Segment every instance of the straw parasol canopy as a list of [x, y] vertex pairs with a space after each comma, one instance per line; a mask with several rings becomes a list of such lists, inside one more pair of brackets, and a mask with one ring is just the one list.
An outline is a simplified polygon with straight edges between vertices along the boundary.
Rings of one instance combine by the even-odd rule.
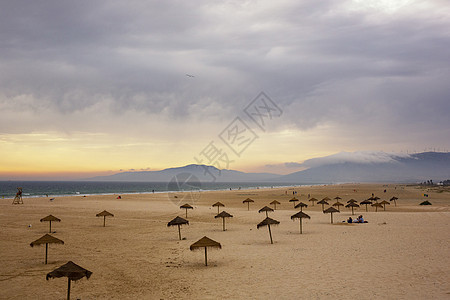
[[351, 199], [346, 202], [348, 203], [356, 203], [357, 201], [358, 200]]
[[181, 234], [180, 226], [185, 224], [189, 225], [189, 221], [178, 216], [176, 217], [168, 223], [168, 227], [172, 226], [176, 226], [178, 227], [179, 239], [180, 240], [182, 239]]
[[114, 214], [111, 213], [105, 210], [101, 212], [97, 214], [96, 213], [96, 217], [104, 217], [104, 220], [103, 227], [105, 227], [105, 223], [106, 217], [114, 217]]
[[337, 213], [341, 212], [340, 211], [333, 207], [330, 207], [328, 208], [322, 212], [325, 213], [330, 213], [331, 215], [331, 223], [333, 223], [333, 213], [339, 212]]
[[295, 202], [296, 202], [300, 201], [296, 198], [294, 196], [293, 198], [289, 200], [289, 202], [293, 202], [294, 204], [294, 208], [295, 206]]
[[297, 219], [299, 219], [300, 225], [300, 234], [302, 234], [302, 220], [303, 218], [307, 218], [310, 219], [310, 216], [305, 213], [304, 213], [301, 211], [291, 216], [291, 218], [292, 220]]
[[394, 201], [395, 207], [396, 205], [396, 200], [398, 200], [398, 197], [393, 196], [390, 200], [390, 201]]
[[301, 212], [302, 210], [302, 209], [307, 207], [308, 205], [302, 202], [301, 202], [294, 207], [295, 209], [300, 208]]
[[180, 209], [185, 209], [186, 211], [186, 219], [187, 217], [187, 213], [188, 209], [193, 209], [193, 207], [187, 203], [182, 205], [181, 204]]
[[361, 205], [365, 205], [366, 207], [366, 213], [368, 210], [367, 206], [372, 204], [372, 202], [373, 201], [369, 200], [370, 198], [368, 199], [360, 202]]
[[70, 298], [70, 291], [71, 281], [76, 281], [84, 277], [88, 278], [89, 279], [92, 274], [92, 272], [85, 269], [76, 264], [71, 261], [69, 261], [69, 262], [62, 266], [54, 270], [46, 275], [46, 281], [50, 278], [54, 278], [67, 277], [68, 279], [68, 286], [67, 299], [69, 300]]
[[215, 216], [215, 218], [222, 218], [223, 220], [223, 231], [226, 231], [225, 224], [225, 218], [229, 218], [233, 217], [233, 216], [225, 211], [222, 211], [221, 213]]
[[336, 206], [339, 211], [340, 211], [340, 207], [339, 209], [340, 206], [344, 206], [344, 204], [338, 201], [337, 202], [332, 205], [332, 206]]
[[388, 202], [385, 200], [384, 200], [381, 202], [379, 203], [383, 206], [383, 210], [385, 211], [385, 207], [386, 205], [390, 205], [390, 202]]
[[255, 201], [249, 198], [248, 198], [244, 200], [243, 203], [247, 203], [248, 207], [248, 211], [249, 209], [250, 202], [251, 203]]
[[381, 208], [384, 206], [380, 203], [377, 202], [375, 203], [370, 206], [375, 207], [375, 211], [377, 212], [379, 206]]
[[327, 197], [323, 199], [317, 202], [317, 203], [322, 205], [322, 210], [324, 210], [324, 205], [329, 205], [329, 204], [326, 199], [330, 200], [332, 200]]
[[190, 246], [190, 249], [191, 251], [203, 248], [205, 249], [205, 266], [207, 266], [207, 248], [217, 248], [221, 249], [221, 244], [205, 236]]
[[359, 205], [355, 202], [350, 202], [350, 203], [345, 206], [345, 207], [350, 208], [351, 208], [352, 212], [352, 215], [354, 215], [354, 209], [355, 207], [359, 207]]
[[268, 228], [271, 244], [273, 244], [273, 242], [270, 225], [278, 225], [280, 222], [276, 220], [272, 219], [268, 217], [266, 217], [263, 221], [258, 224], [257, 225], [257, 229], [258, 229], [263, 226], [267, 226]]
[[58, 222], [62, 221], [58, 218], [52, 215], [49, 215], [45, 217], [41, 219], [40, 218], [40, 222], [49, 222], [49, 233], [51, 233], [51, 224], [52, 220], [54, 222]]
[[265, 206], [258, 211], [259, 213], [264, 212], [266, 213], [266, 217], [268, 217], [268, 213], [269, 211], [272, 212], [275, 210], [267, 206]]
[[380, 198], [376, 196], [372, 196], [366, 200], [373, 201], [377, 202]]
[[30, 244], [31, 247], [37, 246], [45, 244], [46, 245], [45, 256], [45, 264], [47, 264], [48, 248], [48, 244], [64, 244], [64, 241], [63, 241], [48, 234], [46, 234], [40, 238], [36, 240], [31, 243]]
[[280, 205], [281, 203], [279, 201], [275, 200], [271, 202], [270, 201], [270, 205], [274, 205], [274, 210], [276, 210], [276, 205]]
[[337, 196], [333, 199], [338, 200], [336, 201], [343, 199], [341, 197]]
[[317, 199], [313, 197], [314, 198], [312, 198], [307, 201], [311, 201], [312, 202], [312, 206], [314, 206], [314, 202], [318, 201], [318, 199]]
[[225, 205], [220, 202], [217, 202], [215, 203], [211, 206], [216, 207], [217, 207], [218, 211], [217, 213], [219, 214], [220, 213], [219, 209], [221, 208], [219, 207], [224, 207]]

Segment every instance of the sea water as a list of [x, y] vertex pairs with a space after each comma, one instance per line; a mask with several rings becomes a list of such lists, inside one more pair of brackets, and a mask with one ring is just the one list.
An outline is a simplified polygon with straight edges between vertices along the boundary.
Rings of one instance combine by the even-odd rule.
[[77, 195], [119, 194], [173, 192], [199, 190], [203, 191], [212, 190], [229, 190], [284, 187], [299, 186], [303, 184], [283, 183], [255, 182], [241, 182], [237, 183], [223, 182], [203, 182], [192, 185], [175, 186], [167, 182], [121, 182], [73, 181], [0, 181], [0, 198], [13, 198], [15, 195], [19, 186], [23, 189], [23, 198], [34, 197], [70, 196]]

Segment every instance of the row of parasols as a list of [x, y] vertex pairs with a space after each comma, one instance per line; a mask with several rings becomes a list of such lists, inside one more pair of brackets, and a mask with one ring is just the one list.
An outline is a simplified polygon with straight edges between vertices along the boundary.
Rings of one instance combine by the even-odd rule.
[[[258, 230], [262, 226], [267, 226], [271, 244], [274, 244], [270, 225], [278, 225], [280, 222], [269, 217], [267, 213], [272, 212], [276, 209], [276, 205], [280, 205], [280, 201], [274, 200], [269, 204], [274, 206], [274, 208], [265, 206], [258, 211], [259, 213], [264, 212], [266, 213], [266, 218], [257, 225]], [[190, 246], [190, 250], [204, 248], [205, 254], [205, 265], [207, 265], [207, 247], [221, 248], [221, 244], [205, 236], [195, 243]], [[339, 202], [342, 198], [338, 197], [334, 198], [337, 202], [331, 207], [324, 209], [324, 205], [329, 205], [328, 203], [331, 199], [327, 197], [319, 201], [313, 197], [309, 201], [318, 203], [322, 205], [323, 213], [330, 213], [331, 217], [331, 223], [333, 223], [333, 213], [339, 212], [339, 206], [343, 206], [345, 205]], [[180, 240], [182, 239], [181, 232], [181, 225], [189, 225], [189, 221], [187, 220], [188, 210], [194, 208], [189, 204], [187, 203], [180, 206], [180, 209], [185, 209], [186, 219], [177, 216], [166, 225], [169, 227], [174, 226], [178, 226], [178, 235]], [[293, 220], [298, 219], [300, 227], [300, 234], [302, 234], [302, 219], [310, 219], [309, 215], [303, 212], [303, 208], [307, 207], [308, 205], [302, 202], [295, 204], [299, 200], [294, 197], [288, 201], [290, 202], [294, 202], [294, 209], [300, 209], [300, 211], [290, 217]], [[220, 212], [220, 208], [225, 206], [222, 202], [217, 202], [212, 205], [212, 207], [217, 207], [217, 215], [213, 218], [222, 218], [223, 222], [223, 231], [226, 231], [225, 220], [227, 218], [232, 218], [232, 215], [225, 211]], [[385, 210], [385, 205], [390, 203], [386, 201], [378, 203], [379, 198], [373, 196], [368, 199], [360, 202], [360, 204], [365, 205], [367, 211], [367, 205], [372, 205], [377, 211], [378, 207], [383, 207]], [[359, 206], [356, 200], [352, 199], [348, 201], [346, 207], [353, 209], [352, 210], [352, 214], [354, 214], [354, 208]], [[242, 202], [247, 204], [248, 210], [250, 210], [250, 203], [255, 202], [253, 199], [247, 198]], [[396, 204], [397, 197], [392, 197], [390, 200]], [[337, 209], [333, 206], [337, 206]]]
[[[89, 278], [92, 274], [92, 272], [85, 269], [76, 264], [69, 260], [69, 262], [47, 274], [45, 279], [55, 278], [66, 277], [68, 278], [68, 282], [67, 299], [71, 299], [70, 298], [71, 281], [75, 281], [80, 279], [84, 277]], [[48, 250], [48, 244], [64, 244], [64, 241], [53, 236], [49, 234], [45, 234], [45, 235], [29, 244], [32, 247], [46, 244], [45, 245], [45, 264], [47, 264]], [[60, 222], [60, 219], [52, 215], [49, 215], [39, 220], [42, 222], [49, 222], [49, 233], [52, 233], [52, 222]], [[103, 217], [103, 228], [106, 224], [106, 217], [112, 217], [115, 215], [105, 210], [95, 215], [98, 217]]]

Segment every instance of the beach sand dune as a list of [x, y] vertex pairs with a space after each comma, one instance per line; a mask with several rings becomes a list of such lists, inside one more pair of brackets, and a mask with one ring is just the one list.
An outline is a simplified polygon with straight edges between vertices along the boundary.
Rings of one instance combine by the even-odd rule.
[[[94, 273], [89, 280], [82, 279], [72, 284], [71, 294], [74, 299], [212, 299], [222, 298], [243, 299], [331, 299], [354, 298], [385, 299], [450, 299], [450, 261], [448, 257], [450, 242], [450, 193], [401, 185], [346, 184], [294, 188], [199, 192], [188, 215], [189, 224], [182, 227], [183, 240], [179, 241], [177, 227], [167, 227], [167, 223], [178, 215], [184, 217], [186, 212], [178, 207], [183, 200], [183, 194], [157, 194], [123, 195], [120, 200], [113, 195], [78, 197], [57, 197], [52, 203], [46, 198], [24, 198], [24, 205], [11, 205], [9, 198], [0, 201], [0, 299], [62, 299], [66, 297], [67, 281], [63, 279], [44, 280], [47, 273], [71, 260]], [[319, 199], [340, 196], [343, 203], [352, 198], [359, 202], [370, 197], [372, 193], [384, 200], [398, 196], [397, 207], [392, 204], [376, 212], [371, 206], [366, 214], [364, 206], [355, 209], [355, 215], [363, 214], [368, 224], [342, 224], [351, 215], [351, 209], [345, 208], [333, 215], [335, 224], [330, 224], [330, 215], [322, 213], [320, 205], [311, 205], [306, 195]], [[52, 226], [52, 235], [64, 241], [65, 245], [49, 245], [48, 265], [43, 264], [43, 248], [28, 246], [31, 242], [48, 232], [48, 224], [38, 221], [51, 213], [62, 221]], [[278, 200], [277, 210], [268, 215], [281, 223], [271, 227], [274, 243], [270, 244], [267, 228], [256, 229], [256, 225], [266, 217], [257, 211], [274, 200]], [[208, 268], [204, 264], [204, 253], [200, 251], [189, 251], [189, 246], [204, 235], [222, 244], [222, 250], [208, 250]], [[309, 205], [304, 211], [312, 218], [303, 220], [303, 234], [299, 234], [298, 221], [291, 221], [290, 216], [297, 212], [289, 201], [295, 192], [295, 197]], [[214, 219], [218, 208], [210, 206], [219, 200], [226, 206], [222, 208], [234, 216], [227, 220], [227, 231], [222, 231], [222, 218]], [[94, 216], [104, 209], [114, 214], [103, 228], [103, 219]], [[434, 205], [426, 207], [417, 205], [424, 200], [423, 192]], [[241, 202], [247, 198], [254, 200], [247, 212], [247, 205]]]

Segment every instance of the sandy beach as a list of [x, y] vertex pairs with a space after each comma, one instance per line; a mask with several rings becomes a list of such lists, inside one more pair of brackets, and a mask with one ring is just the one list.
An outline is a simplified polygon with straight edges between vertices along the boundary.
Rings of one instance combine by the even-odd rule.
[[[194, 195], [165, 193], [121, 195], [122, 199], [117, 199], [117, 195], [58, 197], [52, 202], [47, 198], [24, 198], [24, 205], [11, 205], [11, 199], [0, 199], [0, 299], [65, 299], [68, 281], [63, 278], [45, 280], [46, 274], [70, 260], [94, 273], [88, 281], [84, 278], [72, 284], [71, 299], [300, 299], [342, 299], [346, 298], [381, 299], [450, 299], [450, 193], [407, 185], [344, 184], [338, 185], [275, 189], [240, 190], [203, 192]], [[322, 206], [308, 202], [307, 194], [318, 199], [341, 196], [343, 204], [353, 198], [359, 202], [370, 197], [372, 193], [384, 200], [398, 196], [397, 207], [393, 202], [377, 212], [371, 206], [367, 213], [364, 206], [355, 209], [355, 217], [362, 213], [368, 224], [342, 224], [351, 214], [351, 210], [341, 207], [341, 212], [333, 215], [334, 224], [330, 224], [330, 215], [322, 213]], [[45, 246], [30, 247], [30, 243], [49, 232], [49, 224], [38, 220], [50, 214], [60, 218], [61, 222], [52, 224], [52, 235], [64, 241], [65, 245], [49, 245], [48, 264], [44, 264]], [[281, 204], [268, 216], [281, 222], [272, 228], [274, 244], [270, 244], [267, 227], [257, 229], [256, 225], [266, 217], [257, 210], [277, 199]], [[208, 251], [208, 266], [204, 266], [204, 252], [190, 251], [189, 246], [205, 235], [222, 244], [222, 249]], [[309, 205], [304, 210], [312, 219], [303, 220], [303, 234], [299, 234], [299, 222], [289, 217], [298, 212], [289, 201], [295, 190], [297, 199]], [[176, 216], [185, 217], [185, 211], [178, 207], [188, 201], [195, 209], [187, 211], [190, 225], [180, 228], [184, 240], [179, 241], [177, 227], [167, 227], [167, 223]], [[218, 208], [210, 206], [218, 200], [226, 205], [222, 209], [233, 215], [226, 223], [227, 231], [222, 231], [222, 219], [214, 219]], [[106, 219], [106, 228], [96, 214], [106, 209], [116, 216]], [[247, 198], [253, 199], [249, 209], [241, 202]], [[430, 201], [433, 206], [418, 206], [424, 200]]]

